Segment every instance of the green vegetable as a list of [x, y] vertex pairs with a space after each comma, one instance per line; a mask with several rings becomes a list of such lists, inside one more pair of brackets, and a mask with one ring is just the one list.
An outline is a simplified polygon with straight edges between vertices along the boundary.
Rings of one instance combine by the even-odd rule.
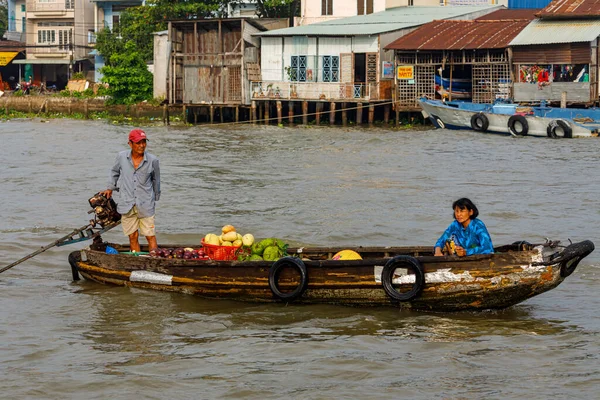
[[278, 246], [274, 245], [273, 245], [266, 248], [263, 253], [263, 257], [265, 261], [274, 261], [282, 257], [283, 253], [283, 252]]
[[249, 256], [248, 261], [263, 261], [263, 258], [259, 255], [253, 254]]

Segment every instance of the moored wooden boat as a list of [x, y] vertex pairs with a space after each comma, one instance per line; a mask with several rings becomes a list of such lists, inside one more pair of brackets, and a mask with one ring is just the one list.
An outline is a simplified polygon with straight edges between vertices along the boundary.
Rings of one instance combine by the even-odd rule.
[[[70, 253], [69, 259], [75, 280], [80, 273], [86, 279], [102, 283], [194, 294], [209, 298], [223, 298], [261, 302], [326, 303], [359, 306], [394, 306], [409, 309], [443, 311], [495, 309], [508, 307], [554, 288], [573, 272], [581, 260], [594, 250], [594, 244], [587, 240], [565, 246], [552, 242], [536, 245], [523, 242], [497, 247], [494, 254], [463, 257], [450, 256], [434, 257], [430, 247], [309, 247], [288, 249], [289, 256], [274, 262], [260, 261], [222, 261], [155, 258], [125, 254], [109, 254], [105, 253], [106, 243], [96, 243], [89, 248]], [[333, 260], [331, 256], [344, 249], [354, 250], [362, 256], [363, 260]], [[127, 246], [110, 245], [120, 251], [127, 251]]]
[[509, 134], [515, 136], [532, 136], [556, 138], [591, 137], [597, 137], [600, 130], [600, 109], [564, 109], [552, 107], [521, 107], [517, 104], [512, 103], [480, 104], [462, 101], [444, 101], [421, 98], [419, 102], [424, 117], [429, 118], [436, 127], [454, 129], [471, 129], [478, 132], [489, 133]]

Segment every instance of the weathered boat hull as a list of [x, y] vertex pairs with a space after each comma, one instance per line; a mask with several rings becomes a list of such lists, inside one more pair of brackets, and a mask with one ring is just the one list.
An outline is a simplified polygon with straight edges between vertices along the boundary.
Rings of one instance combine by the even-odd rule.
[[314, 248], [290, 249], [297, 257], [288, 257], [277, 262], [251, 261], [247, 262], [164, 259], [107, 254], [99, 249], [71, 253], [70, 260], [75, 276], [79, 273], [86, 279], [101, 283], [193, 294], [209, 298], [223, 298], [259, 302], [273, 302], [322, 303], [358, 306], [392, 306], [410, 309], [444, 311], [493, 309], [508, 307], [556, 287], [571, 273], [580, 261], [594, 249], [592, 242], [586, 241], [563, 248], [549, 245], [527, 246], [525, 251], [520, 244], [498, 247], [495, 254], [459, 258], [454, 256], [432, 257], [431, 248], [421, 247], [374, 248], [356, 247], [351, 248], [363, 255], [363, 260], [331, 260], [332, 255], [343, 248]]
[[[471, 129], [481, 132], [518, 135], [515, 131], [511, 132], [512, 117], [516, 115], [507, 110], [515, 110], [515, 105], [504, 107], [507, 113], [495, 112], [493, 106], [485, 105], [469, 104], [468, 108], [464, 108], [458, 103], [446, 103], [435, 100], [422, 99], [418, 102], [422, 108], [422, 112], [425, 118], [430, 118], [435, 125], [440, 128]], [[600, 125], [596, 123], [589, 124], [578, 123], [571, 119], [561, 115], [556, 110], [551, 110], [545, 113], [549, 116], [523, 115], [518, 116], [526, 121], [527, 127], [524, 135], [543, 137], [590, 137], [597, 136], [597, 132]], [[474, 125], [472, 118], [478, 114], [484, 116], [487, 121], [488, 125], [481, 129]], [[559, 120], [562, 124], [566, 124], [565, 129], [570, 132], [566, 135], [562, 129], [555, 130]], [[558, 132], [555, 136], [548, 131]]]

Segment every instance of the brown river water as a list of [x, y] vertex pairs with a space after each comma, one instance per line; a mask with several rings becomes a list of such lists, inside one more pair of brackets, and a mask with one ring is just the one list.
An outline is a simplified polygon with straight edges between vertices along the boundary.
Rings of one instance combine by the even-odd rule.
[[[597, 399], [600, 388], [600, 250], [596, 250], [558, 288], [503, 311], [448, 313], [416, 313], [394, 309], [244, 303], [101, 285], [83, 280], [73, 283], [66, 255], [85, 243], [52, 249], [0, 274], [0, 394], [6, 399], [188, 399], [341, 399], [436, 399]], [[162, 196], [157, 209], [158, 243], [199, 243], [201, 237], [229, 223], [260, 238], [277, 236], [294, 245], [431, 245], [452, 220], [451, 203], [459, 197], [468, 196], [476, 203], [496, 245], [522, 240], [539, 243], [547, 237], [561, 241], [590, 239], [600, 247], [599, 179], [600, 139], [553, 140], [541, 138], [517, 138], [460, 131], [393, 131], [384, 129], [307, 127], [285, 128], [244, 125], [236, 127], [148, 127], [149, 151], [161, 158]], [[89, 220], [87, 198], [104, 188], [116, 152], [126, 148], [128, 127], [89, 121], [55, 120], [17, 120], [0, 123], [0, 268], [71, 232]], [[118, 228], [103, 236], [107, 241], [126, 242]]]

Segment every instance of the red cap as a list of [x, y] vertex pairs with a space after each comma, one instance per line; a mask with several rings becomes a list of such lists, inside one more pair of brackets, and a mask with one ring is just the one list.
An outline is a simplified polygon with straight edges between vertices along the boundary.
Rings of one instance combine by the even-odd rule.
[[137, 143], [142, 140], [148, 140], [146, 135], [144, 131], [140, 129], [134, 129], [130, 131], [129, 136], [129, 141], [134, 142], [132, 143]]

